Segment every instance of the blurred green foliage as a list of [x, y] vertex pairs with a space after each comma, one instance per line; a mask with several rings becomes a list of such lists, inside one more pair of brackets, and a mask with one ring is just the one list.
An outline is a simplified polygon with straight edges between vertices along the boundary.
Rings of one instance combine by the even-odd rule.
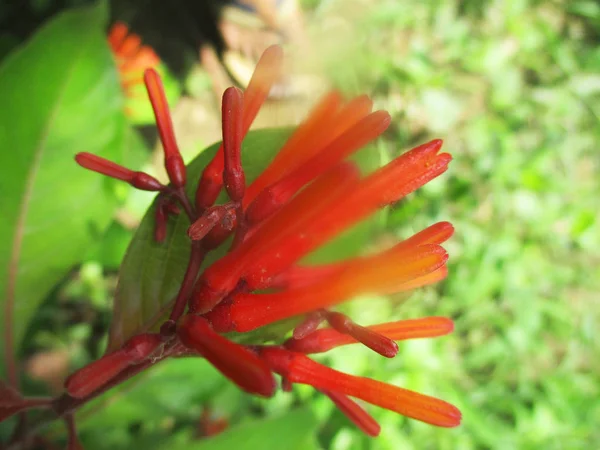
[[[392, 155], [428, 138], [442, 137], [455, 159], [447, 175], [425, 187], [389, 214], [389, 231], [405, 237], [437, 220], [450, 220], [458, 230], [448, 247], [451, 256], [449, 278], [433, 290], [421, 290], [390, 314], [414, 317], [431, 314], [449, 315], [457, 321], [454, 335], [434, 341], [404, 342], [398, 359], [382, 361], [367, 353], [357, 371], [451, 400], [463, 410], [464, 424], [456, 430], [435, 430], [400, 419], [387, 412], [375, 413], [382, 422], [382, 438], [367, 444], [354, 429], [332, 437], [331, 448], [449, 448], [536, 448], [577, 449], [592, 448], [600, 439], [596, 425], [600, 419], [600, 404], [594, 400], [600, 392], [600, 343], [597, 332], [600, 316], [598, 297], [600, 229], [598, 219], [600, 149], [600, 5], [590, 1], [543, 2], [539, 1], [406, 2], [390, 0], [368, 9], [345, 7], [357, 43], [350, 49], [357, 72], [337, 72], [340, 82], [351, 90], [370, 86], [377, 103], [392, 112], [395, 126], [385, 144]], [[314, 13], [323, 18], [336, 11], [336, 2], [320, 2]], [[347, 305], [354, 318], [369, 314], [367, 303]], [[342, 349], [329, 358], [335, 367], [344, 362]], [[373, 323], [390, 316], [370, 313]]]
[[[12, 323], [15, 347], [20, 345], [26, 327], [41, 301], [72, 266], [81, 260], [81, 249], [102, 236], [118, 203], [111, 186], [115, 183], [98, 180], [90, 183], [73, 162], [73, 149], [79, 147], [118, 161], [131, 162], [131, 149], [126, 140], [127, 129], [117, 75], [110, 52], [107, 48], [103, 27], [107, 15], [106, 6], [66, 13], [40, 30], [33, 38], [6, 58], [0, 69], [0, 96], [5, 104], [0, 113], [0, 165], [5, 168], [1, 181], [3, 219], [0, 228], [0, 290], [3, 294], [0, 305], [13, 305], [14, 317]], [[4, 345], [0, 351], [1, 367], [4, 361]], [[4, 321], [0, 321], [0, 331], [4, 331]]]
[[[304, 2], [308, 27], [320, 40], [330, 75], [343, 90], [370, 93], [378, 106], [391, 112], [394, 124], [379, 145], [390, 157], [430, 138], [441, 137], [454, 158], [449, 172], [395, 207], [385, 216], [385, 233], [403, 238], [438, 220], [450, 220], [458, 231], [449, 244], [450, 274], [445, 283], [399, 298], [363, 298], [342, 308], [362, 324], [441, 314], [455, 319], [456, 332], [444, 338], [403, 342], [399, 356], [389, 361], [361, 347], [340, 348], [320, 358], [337, 369], [386, 381], [449, 400], [463, 410], [463, 426], [453, 430], [437, 429], [376, 408], [369, 409], [383, 427], [379, 439], [366, 438], [323, 396], [300, 385], [292, 395], [280, 393], [271, 401], [252, 398], [239, 392], [208, 364], [196, 359], [168, 361], [91, 403], [79, 413], [80, 434], [87, 449], [144, 448], [227, 449], [231, 448], [294, 449], [591, 449], [599, 441], [600, 401], [600, 342], [597, 331], [599, 323], [600, 231], [597, 212], [600, 198], [600, 5], [593, 0], [449, 0], [407, 1], [313, 0]], [[20, 354], [25, 356], [66, 348], [75, 368], [103, 352], [115, 284], [114, 275], [133, 233], [116, 220], [107, 227], [110, 214], [98, 206], [96, 219], [103, 225], [94, 230], [97, 244], [71, 259], [81, 267], [69, 275], [70, 264], [63, 264], [33, 302], [42, 302], [25, 335]], [[231, 429], [214, 439], [189, 442], [197, 434], [203, 405], [209, 405], [214, 416], [228, 418]], [[150, 157], [143, 144], [128, 126], [122, 125], [124, 146], [133, 154], [121, 154], [132, 168]], [[97, 125], [98, 111], [73, 101], [66, 116]], [[35, 38], [1, 60], [0, 81], [34, 44]], [[40, 112], [52, 107], [46, 97], [21, 94], [22, 106]], [[112, 212], [125, 192], [111, 185], [94, 202], [110, 202]], [[15, 155], [5, 149], [5, 134], [0, 134], [4, 170], [16, 170]], [[73, 152], [92, 149], [89, 143], [58, 154], [61, 167], [71, 165]], [[85, 54], [97, 62], [108, 50], [97, 37], [98, 47]], [[64, 440], [62, 423], [48, 429], [49, 439]], [[58, 189], [62, 181], [55, 174], [41, 192]], [[30, 393], [42, 392], [43, 387], [28, 380], [26, 387]], [[104, 26], [99, 12], [97, 26], [88, 30], [91, 36]], [[105, 72], [112, 75], [113, 63], [103, 56]], [[105, 75], [112, 80], [109, 89], [118, 89], [117, 76]], [[49, 61], [44, 70], [65, 70]], [[15, 118], [5, 112], [0, 127]], [[85, 186], [100, 181], [88, 173]], [[32, 65], [39, 62], [43, 52], [30, 57]], [[2, 423], [0, 436], [3, 440], [9, 429]], [[12, 220], [8, 207], [2, 199], [3, 212]], [[3, 182], [2, 196], [13, 195]], [[110, 99], [123, 103], [117, 93]]]

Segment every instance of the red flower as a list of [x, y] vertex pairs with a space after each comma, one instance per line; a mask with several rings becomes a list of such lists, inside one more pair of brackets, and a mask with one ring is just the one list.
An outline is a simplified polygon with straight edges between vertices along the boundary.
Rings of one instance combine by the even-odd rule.
[[[147, 71], [145, 78], [165, 152], [165, 164], [172, 185], [159, 187], [148, 181], [139, 188], [156, 187], [160, 192], [157, 204], [157, 241], [164, 235], [167, 213], [176, 213], [174, 202], [180, 203], [190, 220], [191, 256], [187, 270], [169, 320], [162, 325], [160, 335], [143, 335], [132, 338], [124, 347], [72, 375], [66, 385], [71, 396], [88, 396], [122, 373], [126, 373], [161, 347], [161, 357], [191, 353], [203, 356], [243, 390], [266, 397], [273, 394], [275, 387], [273, 373], [281, 375], [285, 391], [295, 383], [309, 384], [327, 395], [365, 434], [378, 435], [380, 426], [350, 396], [439, 427], [459, 426], [462, 414], [449, 403], [374, 380], [344, 374], [312, 361], [306, 354], [323, 352], [342, 345], [359, 342], [386, 357], [394, 357], [398, 351], [397, 340], [442, 336], [453, 331], [452, 320], [436, 317], [400, 321], [365, 327], [331, 308], [361, 293], [397, 293], [433, 283], [445, 278], [447, 254], [441, 244], [453, 235], [452, 224], [440, 222], [382, 252], [323, 266], [302, 266], [299, 262], [306, 255], [382, 207], [396, 202], [445, 171], [452, 157], [440, 151], [442, 140], [434, 140], [413, 149], [371, 174], [362, 177], [357, 166], [345, 158], [383, 133], [390, 123], [390, 116], [384, 111], [371, 112], [372, 102], [364, 95], [345, 103], [336, 91], [325, 96], [292, 135], [269, 166], [247, 187], [240, 156], [241, 142], [281, 70], [282, 54], [277, 46], [266, 50], [245, 93], [230, 87], [223, 96], [223, 143], [198, 182], [194, 208], [182, 189], [189, 180], [179, 154], [160, 80], [155, 71]], [[275, 346], [236, 344], [218, 333], [234, 331], [242, 333], [295, 316], [300, 318], [292, 336]], [[139, 174], [85, 154], [76, 156], [79, 163], [90, 169], [135, 184]], [[202, 257], [234, 233], [231, 251], [199, 274]], [[231, 201], [222, 205], [212, 205], [224, 184]], [[106, 374], [99, 377], [94, 368]], [[329, 327], [318, 329], [324, 321]]]

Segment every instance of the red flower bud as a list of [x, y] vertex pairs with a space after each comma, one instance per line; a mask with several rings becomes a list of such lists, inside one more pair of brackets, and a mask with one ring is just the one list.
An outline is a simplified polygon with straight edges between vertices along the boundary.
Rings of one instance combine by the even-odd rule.
[[235, 202], [240, 202], [244, 196], [245, 186], [245, 177], [241, 162], [241, 144], [243, 136], [243, 95], [241, 91], [234, 87], [230, 87], [223, 93], [222, 114], [222, 122], [224, 161], [223, 181], [227, 192], [230, 198]]
[[78, 164], [85, 168], [107, 176], [127, 182], [137, 189], [151, 191], [160, 191], [165, 187], [153, 177], [143, 172], [136, 172], [117, 164], [102, 157], [85, 152], [76, 154], [75, 159]]
[[128, 340], [122, 347], [129, 357], [132, 364], [137, 364], [143, 362], [151, 356], [158, 350], [162, 343], [162, 339], [159, 334], [147, 333], [143, 333], [135, 336]]
[[76, 398], [82, 398], [91, 394], [99, 389], [121, 372], [131, 365], [143, 362], [157, 350], [161, 343], [161, 339], [159, 335], [151, 334], [142, 334], [132, 338], [124, 344], [122, 348], [108, 354], [77, 371], [67, 378], [65, 382], [65, 386], [69, 395]]
[[[282, 71], [283, 55], [282, 50], [278, 45], [267, 48], [259, 60], [251, 79], [244, 93], [242, 135], [242, 139], [246, 135], [260, 108], [266, 99], [274, 83], [281, 77]], [[221, 145], [210, 163], [206, 166], [200, 179], [196, 193], [196, 207], [200, 211], [213, 205], [221, 189], [223, 181], [224, 159], [223, 145]]]
[[177, 145], [167, 101], [161, 79], [157, 72], [153, 69], [147, 69], [144, 74], [144, 78], [149, 98], [153, 108], [160, 137], [163, 147], [165, 158], [165, 167], [171, 183], [178, 189], [186, 185], [186, 171], [184, 162]]
[[[419, 338], [428, 338], [441, 336], [452, 332], [454, 328], [453, 322], [449, 319], [441, 317], [428, 317], [420, 319], [404, 320], [376, 325], [367, 327], [370, 331], [384, 336], [395, 341]], [[343, 333], [331, 328], [318, 329], [312, 333], [300, 338], [292, 338], [287, 340], [284, 345], [288, 349], [296, 352], [307, 353], [320, 353], [325, 352], [340, 346], [357, 343], [359, 341], [351, 335]]]
[[150, 175], [143, 172], [134, 172], [133, 177], [130, 183], [133, 187], [141, 190], [154, 191], [158, 191], [163, 189], [164, 187], [160, 182]]
[[383, 335], [376, 332], [368, 328], [363, 327], [355, 323], [348, 317], [343, 314], [336, 312], [327, 312], [326, 317], [329, 324], [336, 330], [341, 333], [349, 335], [369, 348], [385, 357], [391, 358], [397, 355], [398, 349], [397, 343]]

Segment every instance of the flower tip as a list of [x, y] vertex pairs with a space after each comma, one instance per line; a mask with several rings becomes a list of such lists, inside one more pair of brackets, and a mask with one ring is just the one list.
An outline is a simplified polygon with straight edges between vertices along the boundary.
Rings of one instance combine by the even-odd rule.
[[397, 354], [399, 350], [398, 344], [394, 341], [390, 341], [390, 343], [378, 353], [387, 358], [394, 358]]
[[445, 419], [433, 424], [442, 427], [449, 428], [453, 428], [457, 427], [461, 425], [462, 419], [462, 414], [459, 409], [449, 403], [448, 406], [444, 412], [445, 414]]
[[447, 251], [444, 249], [443, 253], [441, 254], [440, 259], [441, 263], [440, 266], [445, 264], [448, 260], [449, 259], [449, 255]]
[[83, 165], [82, 161], [86, 159], [85, 158], [87, 154], [86, 152], [80, 152], [76, 154], [74, 158], [78, 165], [79, 164], [80, 166], [84, 166]]
[[[462, 413], [457, 407], [445, 401], [431, 397], [429, 397], [429, 401], [420, 405], [414, 404], [408, 410], [405, 415], [429, 424], [432, 425], [445, 428], [454, 428], [460, 425], [462, 420]], [[420, 396], [423, 398], [427, 398], [427, 396]]]
[[382, 126], [384, 126], [387, 130], [387, 128], [391, 123], [391, 115], [386, 111], [378, 111], [375, 113], [381, 113], [379, 115], [381, 119]]
[[449, 334], [453, 332], [454, 332], [455, 326], [454, 322], [450, 319], [446, 318], [440, 318], [442, 321], [442, 327], [440, 328], [443, 328], [445, 332], [444, 334]]
[[444, 170], [441, 173], [447, 169], [447, 167], [452, 160], [453, 158], [451, 154], [447, 153], [441, 153], [437, 156], [440, 166], [445, 166]]
[[144, 70], [144, 82], [147, 86], [151, 83], [156, 81], [159, 77], [158, 73], [154, 68], [150, 67]]
[[439, 230], [440, 238], [443, 240], [439, 243], [444, 242], [450, 238], [454, 233], [455, 229], [453, 225], [449, 222], [445, 221], [439, 223], [440, 231]]
[[85, 152], [80, 152], [75, 155], [74, 159], [78, 165], [89, 170], [97, 171], [95, 168], [99, 166], [99, 162], [103, 159], [91, 153]]
[[224, 104], [232, 104], [237, 107], [240, 105], [243, 100], [243, 92], [238, 88], [234, 86], [230, 86], [224, 91], [222, 96], [222, 100]]
[[280, 60], [283, 59], [284, 55], [283, 49], [280, 45], [276, 44], [269, 46], [263, 53], [263, 57], [276, 60]]

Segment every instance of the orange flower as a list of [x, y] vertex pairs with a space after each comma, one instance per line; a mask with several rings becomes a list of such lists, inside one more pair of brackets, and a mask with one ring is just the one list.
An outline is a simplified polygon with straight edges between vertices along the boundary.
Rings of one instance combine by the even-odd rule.
[[155, 68], [160, 62], [159, 58], [151, 47], [142, 45], [141, 38], [135, 34], [129, 32], [127, 25], [121, 22], [116, 22], [111, 28], [109, 32], [108, 41], [110, 47], [116, 59], [122, 85], [127, 97], [133, 97], [133, 89], [143, 83], [143, 79], [144, 71], [149, 68]]

